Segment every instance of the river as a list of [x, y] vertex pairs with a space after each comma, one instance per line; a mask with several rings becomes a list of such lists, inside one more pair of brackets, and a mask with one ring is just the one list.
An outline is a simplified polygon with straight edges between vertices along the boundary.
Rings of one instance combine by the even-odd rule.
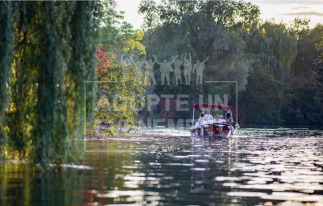
[[42, 174], [37, 167], [22, 162], [8, 161], [0, 164], [0, 205], [50, 206], [67, 205], [235, 205], [323, 205], [323, 129], [294, 128], [249, 128], [242, 129], [233, 137], [224, 139], [190, 138], [187, 131], [181, 130], [161, 130], [144, 131], [121, 138], [116, 138], [105, 140], [92, 140], [84, 141], [85, 155], [81, 165], [66, 165], [59, 167], [52, 165], [47, 173]]

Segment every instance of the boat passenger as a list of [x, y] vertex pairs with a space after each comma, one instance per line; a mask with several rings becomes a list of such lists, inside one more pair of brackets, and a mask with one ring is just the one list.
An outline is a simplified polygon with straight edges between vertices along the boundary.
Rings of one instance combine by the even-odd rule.
[[233, 135], [234, 129], [232, 125], [231, 126], [232, 121], [233, 123], [231, 113], [227, 113], [226, 116], [226, 123], [230, 124], [231, 125], [227, 127], [231, 130], [231, 135]]
[[220, 120], [219, 114], [216, 114], [215, 116], [214, 123], [221, 123]]
[[213, 120], [212, 114], [211, 116], [209, 109], [208, 111], [207, 109], [205, 116], [205, 120], [208, 121], [208, 122]]
[[233, 119], [232, 112], [229, 108], [226, 113], [226, 116], [228, 116], [228, 113], [230, 117], [228, 117], [232, 120], [230, 121], [233, 122]]
[[219, 123], [220, 121], [220, 123], [224, 123], [226, 121], [223, 119], [223, 115], [220, 115]]
[[200, 118], [198, 120], [198, 125], [201, 125], [206, 123], [205, 118], [205, 114], [203, 111], [200, 115]]

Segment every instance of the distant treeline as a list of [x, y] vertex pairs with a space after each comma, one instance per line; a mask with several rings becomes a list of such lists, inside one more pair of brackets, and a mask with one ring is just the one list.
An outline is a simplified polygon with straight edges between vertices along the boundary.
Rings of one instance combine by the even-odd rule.
[[[263, 22], [259, 17], [260, 11], [258, 7], [250, 3], [230, 1], [165, 1], [158, 5], [152, 1], [142, 1], [138, 12], [143, 15], [145, 22], [143, 30], [144, 34], [142, 43], [146, 48], [147, 58], [153, 58], [154, 54], [161, 60], [165, 59], [170, 61], [172, 57], [181, 54], [192, 54], [192, 61], [210, 58], [205, 64], [204, 81], [238, 81], [239, 123], [244, 124], [323, 125], [322, 98], [322, 61], [319, 65], [319, 58], [322, 54], [323, 36], [323, 24], [318, 24], [315, 28], [309, 29], [309, 19], [296, 18], [290, 25], [268, 21]], [[166, 86], [160, 84], [160, 75], [158, 71], [159, 65], [155, 65], [155, 75], [157, 82], [156, 86], [152, 85], [149, 93], [164, 94], [190, 94], [189, 104], [198, 103], [198, 94], [204, 94], [206, 99], [208, 94], [230, 94], [229, 105], [235, 108], [235, 87], [226, 85], [214, 85], [206, 84], [195, 86], [195, 74], [192, 74], [192, 84], [188, 86]], [[189, 118], [191, 114], [178, 112], [171, 118]], [[175, 82], [174, 75], [171, 75], [171, 82]]]

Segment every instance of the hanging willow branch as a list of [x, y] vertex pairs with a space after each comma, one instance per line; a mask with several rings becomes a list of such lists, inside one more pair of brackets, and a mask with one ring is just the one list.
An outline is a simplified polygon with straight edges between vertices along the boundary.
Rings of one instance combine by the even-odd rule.
[[[1, 73], [6, 75], [1, 75], [0, 92], [1, 103], [0, 108], [0, 138], [1, 154], [6, 154], [8, 158], [28, 158], [33, 162], [45, 165], [51, 162], [65, 162], [75, 160], [82, 152], [82, 140], [84, 133], [83, 128], [85, 120], [85, 116], [91, 118], [92, 114], [95, 89], [95, 84], [85, 84], [86, 80], [96, 80], [95, 69], [95, 53], [94, 36], [99, 6], [99, 2], [87, 1], [69, 1], [63, 2], [43, 1], [41, 2], [1, 2], [0, 15], [1, 26], [0, 31], [0, 51]], [[2, 101], [10, 103], [5, 105]], [[16, 28], [11, 28], [13, 24]]]
[[4, 2], [0, 2], [0, 150], [3, 150], [3, 148], [6, 144], [5, 129], [6, 120], [5, 119], [5, 111], [8, 106], [9, 100], [9, 94], [8, 87], [9, 81], [11, 74], [12, 54], [13, 40], [14, 30], [13, 26], [12, 2], [8, 2], [2, 1]]

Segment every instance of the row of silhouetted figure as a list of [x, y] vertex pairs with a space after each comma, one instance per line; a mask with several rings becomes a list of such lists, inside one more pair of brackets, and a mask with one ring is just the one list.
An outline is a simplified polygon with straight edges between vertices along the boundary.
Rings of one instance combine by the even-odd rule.
[[[164, 86], [166, 78], [167, 85], [170, 85], [170, 73], [174, 71], [176, 86], [180, 81], [180, 84], [183, 84], [181, 66], [183, 65], [184, 69], [183, 71], [186, 85], [190, 85], [191, 81], [191, 74], [196, 72], [196, 85], [202, 84], [203, 76], [203, 72], [205, 69], [205, 63], [209, 58], [208, 56], [204, 61], [196, 60], [195, 64], [192, 63], [192, 58], [190, 53], [189, 55], [185, 55], [180, 58], [178, 56], [172, 57], [171, 61], [165, 60], [161, 62], [158, 61], [157, 57], [153, 55], [153, 59], [146, 60], [146, 56], [140, 61], [133, 61], [132, 58], [129, 58], [131, 63], [136, 67], [136, 73], [139, 74], [143, 73], [148, 78], [152, 80], [152, 84], [156, 85], [156, 81], [153, 69], [155, 64], [158, 64], [162, 83]], [[120, 61], [123, 66], [129, 65], [127, 61], [122, 56]], [[172, 64], [174, 64], [174, 69], [172, 65]]]

